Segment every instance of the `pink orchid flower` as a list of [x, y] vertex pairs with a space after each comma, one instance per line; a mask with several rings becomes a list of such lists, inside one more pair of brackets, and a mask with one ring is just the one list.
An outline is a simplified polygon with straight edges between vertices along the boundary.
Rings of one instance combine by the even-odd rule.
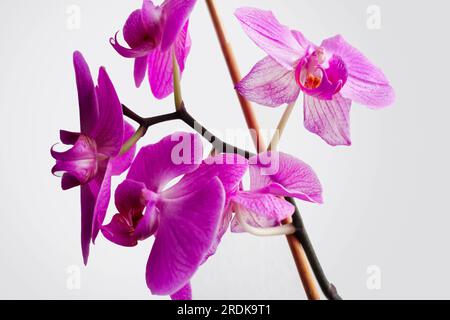
[[343, 37], [339, 35], [326, 40], [319, 46], [314, 45], [299, 32], [280, 24], [271, 11], [267, 11], [251, 8], [239, 8], [235, 14], [247, 34], [268, 56], [257, 63], [248, 75], [235, 87], [241, 95], [254, 102], [271, 107], [276, 107], [286, 103], [294, 103], [302, 91], [304, 95], [304, 123], [307, 130], [318, 135], [331, 146], [344, 145], [351, 145], [350, 132], [350, 110], [352, 101], [362, 104], [374, 109], [383, 108], [393, 103], [395, 99], [395, 93], [382, 71], [373, 64], [361, 53], [345, 41]]
[[[220, 179], [225, 189], [226, 201], [216, 237], [205, 259], [214, 254], [224, 234], [232, 221], [232, 232], [242, 232], [243, 230], [237, 218], [233, 218], [233, 212], [239, 211], [246, 223], [256, 228], [267, 228], [279, 226], [283, 220], [292, 216], [295, 210], [294, 206], [280, 197], [292, 197], [314, 203], [322, 203], [322, 188], [320, 182], [312, 168], [301, 160], [287, 154], [279, 152], [264, 152], [247, 160], [236, 154], [221, 154], [207, 159], [194, 171], [184, 176], [182, 180], [186, 184], [192, 185], [196, 184], [203, 185], [211, 175], [216, 176]], [[244, 176], [250, 170], [251, 187], [249, 191], [242, 190], [241, 182]]]
[[[290, 197], [313, 203], [322, 204], [322, 186], [316, 174], [311, 167], [302, 161], [290, 155], [280, 152], [265, 152], [253, 157], [249, 160], [250, 164], [249, 168], [250, 174], [250, 191], [238, 191], [232, 200], [234, 206], [234, 210], [238, 211], [245, 223], [253, 227], [260, 228], [267, 228], [279, 226], [281, 222], [290, 217], [294, 214], [295, 209], [292, 205], [280, 197]], [[232, 222], [231, 229], [232, 232], [243, 232], [244, 230], [239, 219], [235, 216]], [[272, 169], [277, 167], [277, 171]]]
[[130, 48], [125, 48], [118, 43], [117, 34], [110, 41], [115, 50], [125, 58], [135, 58], [134, 71], [135, 86], [140, 87], [147, 71], [150, 85], [153, 94], [156, 98], [162, 99], [173, 93], [173, 70], [172, 57], [174, 53], [182, 74], [185, 67], [185, 63], [191, 47], [191, 40], [188, 31], [188, 19], [197, 0], [165, 0], [161, 6], [155, 6], [151, 0], [144, 0], [142, 8], [134, 11], [128, 18], [123, 29], [123, 36]]
[[[141, 149], [131, 167], [126, 180], [116, 190], [115, 201], [119, 213], [114, 216], [110, 224], [102, 228], [103, 235], [114, 243], [128, 247], [136, 246], [139, 242], [155, 234], [155, 241], [148, 260], [146, 271], [147, 284], [152, 293], [158, 295], [171, 295], [173, 299], [189, 299], [191, 295], [189, 281], [199, 267], [204, 261], [214, 241], [225, 202], [226, 194], [224, 185], [214, 170], [204, 175], [201, 180], [196, 181], [188, 178], [188, 174], [196, 170], [202, 162], [203, 152], [200, 136], [184, 133], [167, 136], [158, 143]], [[182, 150], [184, 161], [174, 160], [174, 152], [181, 143], [187, 147]], [[184, 176], [178, 183], [167, 189], [169, 183], [180, 176]]]
[[60, 135], [61, 143], [74, 146], [66, 152], [58, 152], [52, 148], [51, 153], [56, 160], [56, 164], [52, 169], [53, 174], [62, 173], [62, 189], [67, 190], [77, 186], [81, 186], [81, 241], [84, 264], [88, 262], [90, 242], [95, 241], [105, 216], [110, 197], [111, 176], [123, 173], [131, 164], [135, 151], [134, 147], [120, 157], [119, 153], [124, 141], [128, 140], [134, 133], [134, 129], [123, 120], [122, 108], [112, 83], [104, 68], [99, 69], [98, 86], [94, 87], [93, 80], [88, 66], [81, 53], [75, 52], [73, 57], [78, 91], [81, 133], [75, 133], [61, 130]]

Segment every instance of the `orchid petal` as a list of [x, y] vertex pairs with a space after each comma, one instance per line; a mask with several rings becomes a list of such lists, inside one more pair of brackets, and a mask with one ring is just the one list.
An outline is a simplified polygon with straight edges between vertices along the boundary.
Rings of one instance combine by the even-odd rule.
[[165, 198], [177, 198], [182, 197], [192, 192], [191, 190], [199, 188], [211, 181], [214, 177], [218, 177], [224, 186], [225, 191], [228, 196], [235, 192], [238, 188], [241, 181], [248, 168], [248, 161], [239, 155], [235, 154], [221, 154], [207, 159], [194, 171], [188, 174], [184, 175], [180, 182], [162, 193]]
[[306, 38], [301, 32], [296, 30], [292, 30], [291, 32], [293, 36], [305, 52], [306, 53], [309, 47], [315, 47], [315, 45]]
[[224, 235], [228, 229], [232, 220], [233, 216], [233, 206], [230, 198], [226, 200], [225, 208], [221, 216], [219, 223], [218, 229], [211, 246], [208, 251], [208, 252], [204, 258], [202, 264], [206, 262], [209, 258], [210, 257], [215, 254], [220, 243]]
[[299, 60], [305, 53], [305, 51], [299, 44], [289, 28], [280, 24], [272, 12], [253, 8], [241, 8], [235, 11], [235, 15], [240, 22], [244, 30], [247, 34], [255, 43], [259, 47], [280, 64], [288, 70], [293, 70], [295, 62]]
[[143, 198], [143, 193], [146, 188], [144, 183], [131, 180], [127, 179], [120, 184], [117, 188], [115, 192], [115, 203], [116, 207], [121, 214], [130, 214], [133, 219], [136, 218], [136, 215], [140, 215], [144, 209], [146, 205]]
[[123, 140], [123, 132], [124, 128], [123, 119], [122, 107], [114, 87], [105, 69], [101, 67], [99, 71], [97, 92], [99, 107], [99, 119], [93, 137], [97, 143], [98, 152], [110, 157], [114, 157], [118, 155], [121, 149]]
[[132, 247], [137, 246], [138, 242], [134, 234], [134, 228], [132, 224], [124, 215], [120, 214], [115, 214], [108, 225], [102, 227], [101, 230], [104, 237], [110, 241], [118, 245], [126, 247]]
[[92, 238], [93, 215], [96, 199], [97, 193], [88, 185], [82, 185], [81, 188], [81, 243], [83, 259], [85, 265], [87, 266], [90, 249], [90, 245]]
[[170, 295], [181, 289], [191, 278], [204, 259], [214, 240], [225, 201], [225, 193], [219, 178], [215, 178], [200, 190], [195, 190], [185, 197], [162, 201], [160, 211], [160, 224], [156, 237], [147, 265], [146, 280], [149, 288], [153, 294], [164, 295]]
[[80, 52], [76, 51], [73, 55], [73, 62], [75, 70], [79, 104], [80, 120], [81, 133], [89, 135], [95, 130], [99, 115], [97, 99], [93, 80], [88, 66], [83, 56]]
[[288, 70], [270, 57], [266, 57], [255, 65], [248, 75], [239, 82], [236, 87], [237, 91], [244, 97], [249, 100], [268, 107], [277, 107], [285, 103], [291, 103], [297, 100], [300, 90], [300, 89], [295, 80], [295, 72], [291, 70]]
[[139, 88], [143, 81], [144, 80], [147, 69], [148, 61], [148, 56], [144, 56], [135, 59], [134, 70], [134, 78], [136, 87]]
[[95, 178], [86, 185], [81, 185], [81, 241], [84, 264], [87, 265], [88, 261], [89, 254], [90, 248], [90, 243], [93, 238], [94, 223], [95, 219], [95, 214], [97, 202], [103, 182], [106, 173], [105, 170], [100, 170], [97, 174]]
[[192, 289], [190, 283], [188, 283], [181, 289], [175, 293], [171, 295], [171, 299], [173, 300], [177, 300], [182, 301], [192, 300]]
[[341, 57], [344, 61], [348, 70], [348, 78], [347, 82], [342, 89], [341, 93], [344, 97], [372, 108], [381, 108], [391, 105], [395, 100], [395, 93], [388, 80], [381, 69], [377, 67], [371, 62], [360, 52], [345, 41], [345, 39], [339, 35], [326, 40], [321, 44], [324, 49]]
[[189, 21], [186, 22], [186, 23], [179, 33], [176, 39], [174, 46], [174, 50], [180, 70], [181, 73], [183, 73], [188, 55], [189, 55], [192, 44], [190, 35], [188, 29], [189, 25]]
[[322, 188], [319, 179], [311, 167], [302, 161], [290, 155], [279, 152], [266, 152], [258, 155], [249, 160], [251, 164], [250, 168], [251, 190], [260, 193], [269, 193], [277, 196], [294, 197], [306, 201], [318, 203], [322, 203]]
[[[112, 159], [112, 176], [119, 176], [124, 172], [130, 167], [136, 152], [136, 145], [133, 145], [127, 152]], [[122, 141], [122, 145], [128, 141], [134, 134], [135, 130], [128, 122], [124, 121], [124, 132]]]
[[[266, 228], [279, 226], [282, 221], [291, 216], [295, 212], [295, 207], [284, 199], [270, 194], [254, 192], [240, 192], [233, 197], [233, 202], [239, 212], [248, 224], [254, 227], [259, 227]], [[239, 220], [235, 217], [232, 223], [232, 232], [243, 232], [243, 229], [239, 225]]]
[[167, 49], [169, 49], [173, 44], [175, 42], [178, 35], [185, 25], [188, 20], [191, 13], [197, 1], [195, 0], [166, 0], [162, 6], [163, 10], [163, 15], [165, 16], [163, 37], [161, 43], [161, 51], [171, 51]]
[[202, 160], [203, 154], [203, 148], [200, 136], [186, 133], [175, 133], [162, 139], [159, 143], [142, 148], [136, 157], [128, 173], [128, 178], [137, 181], [144, 182], [149, 190], [160, 193], [167, 183], [181, 175], [189, 173], [197, 169]]
[[147, 35], [151, 35], [155, 40], [155, 44], [160, 44], [162, 33], [162, 28], [161, 24], [162, 20], [162, 8], [159, 6], [155, 6], [151, 0], [144, 0], [141, 11], [141, 19]]
[[110, 43], [117, 52], [122, 56], [126, 58], [137, 58], [147, 56], [151, 51], [155, 49], [155, 45], [151, 42], [146, 42], [137, 47], [133, 48], [127, 48], [120, 45], [117, 38], [118, 32], [117, 32], [114, 37], [115, 38], [110, 38]]
[[123, 36], [128, 45], [132, 48], [138, 47], [149, 41], [149, 35], [146, 30], [143, 21], [142, 12], [139, 8], [131, 13], [124, 25], [123, 30]]
[[139, 241], [143, 241], [151, 236], [157, 231], [159, 224], [159, 215], [156, 209], [156, 201], [151, 200], [147, 204], [145, 213], [138, 223], [135, 230], [135, 236]]
[[182, 30], [176, 40], [174, 47], [174, 51], [170, 50], [163, 51], [159, 48], [154, 50], [149, 56], [148, 61], [148, 77], [153, 95], [158, 99], [163, 99], [173, 93], [173, 60], [172, 56], [174, 52], [180, 68], [181, 76], [184, 70], [186, 58], [189, 53], [191, 44], [189, 35], [187, 31], [187, 23], [184, 30]]
[[350, 129], [350, 118], [351, 100], [343, 98], [341, 94], [336, 94], [332, 100], [322, 100], [311, 96], [305, 95], [304, 102], [304, 125], [307, 130], [318, 135], [331, 146], [337, 146], [342, 145], [347, 146], [351, 146]]
[[76, 143], [80, 136], [80, 133], [71, 132], [64, 130], [60, 130], [60, 139], [63, 144], [69, 145], [73, 145]]
[[[109, 160], [103, 175], [97, 175], [96, 180], [101, 181], [100, 186], [96, 200], [93, 217], [92, 238], [93, 243], [94, 243], [103, 224], [110, 201], [111, 191], [112, 164]], [[103, 179], [100, 178], [103, 177]]]

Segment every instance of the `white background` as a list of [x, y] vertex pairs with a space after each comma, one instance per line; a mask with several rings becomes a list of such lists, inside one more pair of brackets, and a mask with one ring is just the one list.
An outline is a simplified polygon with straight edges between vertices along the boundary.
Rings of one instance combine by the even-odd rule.
[[[445, 30], [449, 29], [449, 1], [325, 0], [287, 0], [283, 1], [217, 0], [218, 6], [244, 74], [264, 55], [244, 34], [232, 14], [239, 6], [254, 6], [273, 10], [283, 23], [300, 30], [316, 44], [326, 37], [339, 33], [385, 70], [399, 98], [393, 107], [380, 111], [372, 111], [356, 104], [352, 111], [353, 147], [333, 149], [303, 128], [301, 103], [297, 107], [279, 148], [299, 157], [313, 166], [324, 186], [325, 205], [301, 204], [301, 209], [312, 239], [325, 270], [344, 298], [365, 299], [424, 298], [450, 298], [449, 207], [448, 182], [450, 177], [448, 81], [450, 48]], [[79, 240], [79, 190], [60, 191], [60, 180], [49, 173], [53, 163], [49, 153], [50, 146], [57, 141], [59, 128], [76, 131], [78, 127], [78, 110], [71, 52], [78, 50], [83, 52], [95, 77], [100, 64], [106, 67], [123, 101], [145, 116], [172, 111], [172, 100], [157, 101], [152, 97], [147, 82], [138, 90], [133, 86], [132, 61], [119, 57], [108, 43], [108, 38], [121, 28], [130, 12], [141, 5], [141, 1], [71, 0], [1, 0], [0, 5], [0, 135], [1, 139], [0, 164], [0, 298], [56, 298], [61, 299], [98, 298], [153, 299], [145, 284], [145, 266], [152, 239], [133, 249], [116, 247], [101, 237], [92, 251], [89, 267], [83, 268]], [[193, 278], [194, 298], [202, 299], [303, 299], [304, 295], [285, 238], [258, 239], [248, 235], [226, 234], [217, 254]], [[204, 2], [200, 0], [191, 19], [192, 50], [183, 82], [183, 90], [187, 106], [198, 120], [219, 133], [227, 129], [244, 131], [245, 125]], [[188, 130], [179, 122], [151, 128], [143, 143], [152, 143], [175, 130]], [[267, 129], [274, 128], [283, 110], [255, 106], [262, 126]], [[67, 8], [76, 4], [81, 10], [81, 29], [73, 30], [67, 27]], [[381, 30], [369, 30], [367, 8], [374, 4], [381, 8]], [[373, 264], [381, 269], [381, 290], [367, 288], [368, 269]], [[81, 285], [79, 290], [68, 290], [69, 266], [80, 266]]]

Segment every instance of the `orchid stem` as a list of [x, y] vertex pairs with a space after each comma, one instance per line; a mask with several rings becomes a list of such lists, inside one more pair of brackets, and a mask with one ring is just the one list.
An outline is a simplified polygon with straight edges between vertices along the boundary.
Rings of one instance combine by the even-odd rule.
[[179, 64], [178, 64], [175, 52], [174, 51], [172, 55], [173, 73], [173, 81], [175, 105], [176, 110], [179, 111], [183, 108], [183, 100], [182, 96], [180, 80], [181, 80]]
[[145, 134], [147, 130], [148, 129], [144, 126], [140, 126], [138, 130], [135, 133], [129, 140], [124, 143], [120, 151], [119, 156], [123, 155], [131, 149]]
[[274, 135], [269, 145], [268, 150], [268, 151], [275, 150], [276, 150], [283, 134], [287, 124], [295, 106], [295, 101], [287, 106], [281, 118], [277, 127]]

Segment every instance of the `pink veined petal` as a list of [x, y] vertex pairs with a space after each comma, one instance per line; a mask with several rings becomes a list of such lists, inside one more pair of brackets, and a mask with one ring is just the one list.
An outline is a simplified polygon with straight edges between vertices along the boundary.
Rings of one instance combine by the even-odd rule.
[[240, 22], [244, 30], [247, 34], [255, 43], [259, 47], [280, 64], [289, 70], [294, 70], [294, 64], [305, 54], [305, 50], [300, 46], [290, 29], [283, 25], [281, 25], [271, 11], [267, 11], [253, 8], [241, 8], [236, 10], [235, 15]]
[[295, 72], [287, 69], [268, 56], [256, 64], [247, 76], [244, 77], [236, 86], [237, 91], [244, 97], [249, 100], [268, 107], [277, 107], [285, 103], [291, 103], [297, 100], [300, 92], [300, 89], [295, 80]]
[[[130, 167], [135, 155], [136, 151], [136, 145], [132, 146], [127, 152], [122, 155], [115, 157], [111, 159], [112, 163], [112, 176], [119, 176], [124, 172]], [[130, 139], [134, 134], [135, 130], [128, 122], [124, 121], [124, 133], [122, 141], [122, 145]]]
[[188, 20], [191, 13], [197, 1], [195, 0], [167, 0], [162, 4], [164, 19], [164, 26], [163, 37], [161, 43], [161, 50], [166, 51], [172, 46], [181, 30], [182, 30]]
[[195, 190], [187, 196], [178, 199], [162, 200], [160, 208], [160, 224], [156, 237], [147, 265], [146, 280], [149, 288], [153, 294], [162, 295], [170, 295], [180, 290], [191, 278], [203, 261], [214, 240], [225, 201], [225, 193], [219, 178], [215, 178], [200, 190]]
[[148, 61], [148, 76], [150, 84], [151, 89], [154, 96], [158, 99], [163, 99], [170, 95], [173, 91], [173, 75], [172, 54], [172, 50], [163, 51], [158, 48], [149, 54]]
[[181, 289], [175, 293], [170, 296], [172, 300], [178, 300], [183, 301], [192, 300], [192, 289], [190, 283], [188, 283]]
[[[292, 215], [295, 210], [294, 206], [287, 202], [285, 199], [269, 194], [254, 192], [238, 192], [233, 198], [233, 202], [239, 213], [243, 215], [243, 217], [247, 223], [254, 227], [274, 227], [280, 225], [281, 222]], [[235, 220], [232, 224], [232, 232], [241, 232], [244, 230], [239, 227], [239, 221], [236, 217]]]
[[265, 152], [249, 160], [251, 164], [250, 168], [251, 190], [260, 193], [269, 193], [277, 196], [294, 197], [306, 201], [318, 203], [322, 203], [322, 188], [319, 179], [311, 167], [302, 161], [290, 155], [279, 152]]
[[189, 25], [189, 21], [187, 21], [185, 25], [181, 30], [178, 35], [175, 41], [174, 46], [175, 53], [180, 69], [181, 74], [184, 71], [187, 58], [190, 52], [191, 46], [192, 44], [190, 35], [188, 29]]
[[162, 193], [165, 198], [177, 198], [182, 197], [192, 192], [192, 189], [202, 188], [202, 186], [210, 182], [215, 177], [219, 178], [223, 185], [227, 196], [229, 196], [237, 190], [242, 179], [248, 169], [248, 161], [244, 158], [235, 154], [221, 154], [207, 159], [194, 171], [188, 174], [184, 175], [182, 179], [175, 185]]
[[318, 135], [331, 146], [351, 146], [350, 127], [350, 118], [351, 100], [345, 98], [344, 99], [340, 93], [334, 96], [332, 100], [322, 100], [311, 96], [305, 95], [304, 100], [304, 125], [307, 130]]
[[292, 30], [291, 32], [293, 36], [301, 47], [302, 47], [303, 50], [305, 50], [305, 54], [307, 52], [308, 48], [312, 47], [316, 47], [313, 43], [308, 40], [301, 32], [296, 30]]
[[[148, 61], [148, 77], [153, 95], [158, 99], [163, 99], [173, 93], [173, 69], [172, 50], [168, 50], [164, 51], [157, 47], [149, 56]], [[177, 37], [173, 47], [174, 49], [176, 58], [180, 68], [181, 77], [185, 67], [185, 63], [191, 47], [191, 42], [188, 30], [188, 23], [186, 23], [184, 29], [183, 28]]]
[[348, 70], [348, 78], [347, 82], [342, 89], [341, 93], [344, 97], [372, 108], [380, 108], [387, 107], [395, 101], [395, 93], [388, 80], [381, 69], [377, 67], [365, 57], [362, 53], [345, 41], [343, 37], [339, 35], [326, 40], [322, 43], [322, 47], [329, 52], [333, 53], [341, 57], [344, 61]]
[[108, 161], [104, 174], [105, 175], [98, 175], [96, 178], [100, 187], [96, 200], [93, 217], [92, 236], [92, 241], [94, 244], [105, 218], [107, 210], [109, 205], [111, 193], [111, 187], [112, 165], [111, 161]]
[[73, 61], [76, 77], [76, 81], [78, 93], [80, 120], [81, 133], [89, 135], [95, 130], [99, 115], [97, 99], [93, 80], [89, 68], [81, 52], [75, 51], [73, 55]]
[[124, 129], [122, 107], [114, 87], [105, 69], [102, 67], [99, 71], [97, 94], [99, 106], [99, 117], [93, 137], [97, 144], [98, 152], [109, 157], [114, 157], [118, 155], [121, 149], [123, 140], [123, 131]]
[[158, 143], [142, 148], [136, 157], [128, 173], [128, 178], [140, 182], [144, 182], [147, 188], [152, 191], [158, 193], [172, 180], [184, 174], [190, 173], [198, 168], [202, 161], [203, 153], [203, 148], [200, 136], [196, 134], [191, 134], [179, 132], [168, 136], [164, 138]]
[[143, 81], [147, 70], [147, 66], [148, 56], [144, 56], [135, 59], [134, 68], [134, 78], [136, 87], [139, 88]]
[[122, 214], [115, 214], [108, 225], [102, 226], [101, 230], [104, 237], [110, 241], [118, 245], [126, 247], [132, 247], [137, 246], [138, 242], [134, 234], [134, 227], [130, 221]]

